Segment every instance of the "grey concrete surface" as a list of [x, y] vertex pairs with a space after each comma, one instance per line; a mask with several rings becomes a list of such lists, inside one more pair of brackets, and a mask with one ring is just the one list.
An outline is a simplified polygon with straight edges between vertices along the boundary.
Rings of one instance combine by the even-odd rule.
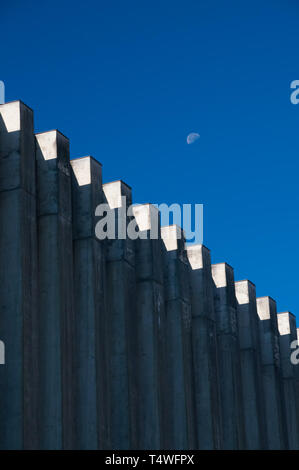
[[71, 172], [69, 160], [69, 140], [59, 132], [55, 130], [36, 135], [37, 183], [38, 249], [39, 309], [40, 337], [39, 345], [41, 362], [40, 373], [39, 401], [40, 423], [39, 431], [41, 449], [68, 449], [74, 447], [74, 366], [73, 362], [74, 316], [73, 293], [73, 255], [72, 232], [71, 179]]
[[218, 357], [216, 332], [212, 274], [211, 273], [211, 263], [209, 250], [204, 245], [192, 245], [186, 247], [186, 252], [189, 264], [189, 275], [191, 290], [192, 328], [192, 348], [194, 383], [195, 404], [197, 439], [196, 445], [200, 449], [216, 449], [221, 448], [222, 440], [220, 399]]
[[291, 343], [297, 339], [296, 322], [295, 316], [289, 312], [284, 312], [277, 315], [279, 335], [279, 339], [281, 360], [283, 394], [283, 399], [287, 432], [286, 431], [288, 449], [293, 450], [298, 450], [298, 423], [297, 419], [298, 413], [298, 397], [296, 396], [295, 367], [291, 361]]
[[97, 206], [103, 202], [102, 179], [102, 165], [91, 157], [83, 157], [71, 161], [72, 173], [73, 235], [74, 275], [75, 323], [75, 333], [74, 364], [76, 372], [75, 388], [76, 430], [76, 447], [82, 449], [109, 449], [109, 427], [107, 402], [109, 404], [108, 371], [108, 360], [106, 351], [107, 331], [107, 320], [105, 290], [105, 245], [96, 238], [95, 231], [96, 218], [95, 213]]
[[1, 252], [0, 275], [0, 335], [6, 349], [6, 364], [0, 369], [0, 449], [10, 449], [35, 448], [38, 444], [37, 419], [37, 401], [38, 361], [37, 350], [38, 333], [37, 322], [37, 242], [35, 164], [35, 146], [33, 128], [33, 111], [20, 101], [0, 105], [0, 240]]
[[221, 263], [212, 265], [212, 273], [214, 284], [214, 300], [218, 350], [219, 377], [221, 404], [222, 432], [223, 440], [222, 447], [225, 449], [245, 449], [244, 434], [243, 398], [241, 380], [240, 351], [238, 337], [238, 322], [233, 269], [227, 263]]
[[[288, 312], [276, 315], [275, 301], [267, 297], [256, 299], [254, 285], [248, 281], [234, 282], [233, 269], [225, 263], [211, 265], [209, 250], [201, 245], [185, 245], [184, 232], [177, 226], [160, 227], [159, 214], [152, 204], [137, 205], [128, 212], [132, 200], [130, 187], [120, 180], [102, 185], [101, 165], [90, 156], [70, 161], [68, 139], [56, 130], [34, 135], [33, 111], [20, 101], [0, 105], [0, 346], [5, 348], [5, 364], [0, 363], [0, 449], [7, 449], [207, 449], [298, 449], [299, 437], [299, 375], [295, 317]], [[118, 220], [114, 238], [105, 239], [105, 228], [111, 215]], [[98, 207], [101, 202], [107, 203], [104, 212]], [[126, 235], [131, 230], [132, 240]]]
[[[117, 227], [115, 240], [107, 240], [106, 257], [107, 261], [106, 268], [107, 277], [106, 281], [107, 295], [108, 339], [109, 343], [108, 347], [109, 367], [110, 414], [109, 418], [111, 427], [111, 445], [113, 449], [122, 449], [137, 448], [138, 444], [137, 431], [136, 403], [137, 399], [136, 382], [136, 342], [137, 338], [136, 327], [136, 287], [135, 264], [135, 247], [133, 241], [126, 238], [119, 238], [121, 230]], [[130, 187], [120, 180], [103, 185], [105, 201], [118, 219], [123, 217], [123, 211], [127, 212], [132, 200]], [[126, 229], [131, 217], [124, 216], [125, 227], [120, 227]], [[123, 203], [122, 197], [126, 197], [125, 207]]]
[[165, 247], [163, 251], [166, 320], [165, 325], [167, 384], [167, 414], [166, 419], [167, 425], [165, 430], [166, 438], [166, 448], [189, 449], [196, 447], [194, 384], [192, 370], [192, 341], [191, 324], [192, 320], [190, 291], [189, 270], [188, 260], [186, 255], [184, 235], [180, 227], [174, 225], [161, 227], [161, 234]]
[[265, 402], [266, 398], [263, 393], [263, 387], [260, 342], [259, 337], [259, 320], [257, 312], [255, 286], [248, 280], [235, 282], [235, 287], [237, 302], [238, 328], [239, 332], [241, 369], [242, 387], [244, 417], [245, 439], [245, 445], [246, 449], [266, 449], [267, 444], [266, 437], [265, 408]]
[[136, 308], [137, 342], [136, 372], [137, 376], [137, 423], [138, 449], [158, 449], [163, 448], [165, 438], [163, 434], [165, 423], [163, 413], [163, 393], [165, 386], [164, 369], [165, 351], [164, 343], [165, 327], [164, 288], [162, 257], [162, 243], [160, 235], [157, 239], [150, 239], [150, 233], [155, 224], [160, 232], [159, 213], [155, 207], [149, 204], [134, 206], [134, 215], [141, 235], [148, 237], [136, 239]]
[[259, 318], [259, 329], [261, 349], [262, 365], [263, 387], [265, 410], [265, 414], [267, 438], [267, 449], [286, 449], [286, 444], [285, 440], [286, 432], [282, 402], [283, 398], [282, 394], [281, 371], [281, 366], [277, 317], [276, 302], [269, 297], [257, 298], [257, 310]]

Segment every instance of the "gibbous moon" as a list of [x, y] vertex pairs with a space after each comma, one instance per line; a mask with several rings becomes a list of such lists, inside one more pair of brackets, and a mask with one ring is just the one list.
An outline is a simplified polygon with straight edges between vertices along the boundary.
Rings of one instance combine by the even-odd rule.
[[187, 144], [191, 144], [198, 140], [200, 137], [201, 136], [197, 133], [191, 132], [193, 133], [190, 133], [187, 137]]

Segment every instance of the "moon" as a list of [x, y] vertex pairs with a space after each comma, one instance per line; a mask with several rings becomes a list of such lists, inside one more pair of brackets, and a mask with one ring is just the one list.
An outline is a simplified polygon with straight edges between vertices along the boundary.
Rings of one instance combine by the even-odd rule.
[[193, 132], [188, 135], [186, 141], [187, 139], [187, 144], [191, 144], [198, 140], [200, 137], [201, 136], [197, 133]]

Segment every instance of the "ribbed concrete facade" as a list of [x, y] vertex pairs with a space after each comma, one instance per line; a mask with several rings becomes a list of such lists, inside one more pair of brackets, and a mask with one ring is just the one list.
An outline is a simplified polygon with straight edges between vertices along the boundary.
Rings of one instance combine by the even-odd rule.
[[[0, 365], [0, 449], [299, 449], [299, 367], [291, 363], [292, 343], [297, 341], [296, 319], [289, 311], [277, 314], [275, 301], [268, 297], [256, 298], [254, 284], [247, 280], [235, 282], [233, 268], [225, 263], [211, 265], [210, 251], [203, 245], [186, 246], [183, 231], [177, 226], [160, 227], [158, 210], [150, 204], [136, 206], [130, 215], [126, 211], [132, 200], [131, 188], [121, 181], [102, 184], [102, 166], [92, 156], [70, 160], [68, 139], [57, 130], [34, 135], [33, 111], [20, 101], [0, 105], [0, 338], [5, 344], [5, 365]], [[109, 213], [122, 216], [123, 224], [117, 227], [114, 239], [100, 239], [96, 235], [97, 225], [103, 218], [97, 207], [105, 203]], [[136, 224], [140, 235], [134, 239], [122, 236], [130, 224]], [[158, 238], [150, 238], [151, 231], [157, 231]]]

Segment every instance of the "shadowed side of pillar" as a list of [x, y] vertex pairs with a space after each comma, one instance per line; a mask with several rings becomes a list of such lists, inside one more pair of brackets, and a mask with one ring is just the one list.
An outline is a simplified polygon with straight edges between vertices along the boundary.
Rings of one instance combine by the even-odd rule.
[[137, 285], [136, 314], [137, 336], [137, 388], [138, 392], [137, 419], [138, 448], [143, 449], [158, 449], [163, 448], [164, 441], [163, 430], [164, 425], [162, 403], [162, 396], [165, 385], [165, 373], [164, 364], [165, 352], [164, 348], [165, 328], [165, 315], [164, 292], [162, 257], [162, 242], [160, 234], [160, 215], [158, 209], [150, 204], [133, 206], [133, 211], [139, 231], [139, 237], [136, 241], [136, 275]]
[[38, 444], [37, 417], [38, 364], [37, 359], [38, 338], [37, 315], [37, 257], [35, 159], [35, 148], [32, 110], [19, 101], [0, 105], [0, 240], [1, 254], [0, 277], [0, 336], [5, 345], [6, 362], [0, 371], [0, 448], [8, 449], [36, 448]]
[[259, 318], [259, 329], [261, 349], [262, 366], [263, 391], [265, 398], [265, 414], [267, 437], [267, 449], [286, 449], [286, 444], [285, 440], [286, 432], [282, 403], [281, 367], [279, 341], [279, 337], [277, 319], [276, 302], [269, 297], [257, 298], [257, 310]]
[[40, 355], [41, 359], [40, 380], [40, 398], [39, 402], [40, 416], [40, 437], [42, 449], [69, 449], [74, 447], [74, 374], [73, 355], [74, 323], [73, 298], [73, 255], [72, 232], [71, 183], [71, 172], [69, 160], [69, 140], [59, 132], [55, 130], [36, 135], [37, 181], [38, 245], [39, 249], [38, 266], [38, 274], [40, 286], [39, 304], [40, 332]]
[[108, 354], [110, 362], [109, 386], [110, 396], [109, 417], [111, 428], [111, 449], [133, 449], [137, 447], [138, 439], [136, 429], [137, 422], [136, 413], [137, 394], [136, 387], [136, 298], [135, 253], [133, 241], [128, 238], [126, 234], [127, 227], [132, 218], [127, 215], [127, 209], [131, 204], [131, 188], [122, 181], [117, 181], [103, 184], [105, 200], [109, 206], [108, 211], [116, 220], [115, 239], [108, 239], [106, 257], [107, 300], [108, 336]]
[[166, 448], [189, 449], [196, 447], [194, 389], [192, 369], [192, 337], [191, 322], [192, 324], [188, 258], [186, 257], [184, 233], [180, 227], [173, 225], [161, 227], [161, 234], [165, 247], [163, 253], [166, 313], [165, 331], [166, 349], [167, 387], [167, 425], [165, 430], [166, 440]]
[[220, 402], [218, 375], [218, 365], [214, 307], [213, 296], [213, 286], [212, 282], [210, 254], [208, 249], [202, 245], [191, 245], [186, 248], [186, 251], [190, 267], [189, 272], [191, 288], [192, 330], [193, 369], [194, 378], [195, 396], [197, 439], [197, 445], [199, 449], [217, 449], [221, 447], [221, 425]]
[[109, 368], [106, 343], [107, 339], [106, 324], [105, 275], [105, 242], [97, 239], [95, 233], [96, 218], [95, 213], [99, 204], [103, 203], [102, 180], [102, 171], [101, 164], [90, 156], [71, 160], [72, 176], [74, 270], [75, 324], [75, 338], [74, 359], [76, 375], [75, 388], [76, 432], [76, 449], [109, 449], [109, 434], [108, 411], [109, 396], [107, 374]]
[[247, 280], [235, 282], [235, 287], [237, 302], [237, 309], [240, 347], [241, 372], [244, 416], [245, 440], [245, 449], [265, 449], [267, 444], [266, 437], [266, 428], [264, 410], [264, 402], [261, 363], [261, 353], [260, 349], [258, 317], [256, 305], [255, 285]]
[[291, 361], [291, 355], [292, 351], [291, 346], [292, 342], [297, 339], [296, 322], [295, 316], [289, 312], [284, 312], [277, 315], [279, 335], [279, 339], [281, 359], [282, 380], [283, 392], [283, 400], [287, 432], [288, 449], [294, 450], [298, 450], [299, 447], [297, 413], [298, 401], [298, 397], [296, 397], [295, 372], [295, 367]]
[[217, 337], [219, 364], [219, 372], [222, 422], [223, 446], [224, 449], [244, 449], [244, 437], [243, 406], [241, 380], [240, 357], [238, 330], [238, 323], [233, 268], [225, 263], [221, 263], [212, 265], [212, 273], [214, 284], [214, 297]]

